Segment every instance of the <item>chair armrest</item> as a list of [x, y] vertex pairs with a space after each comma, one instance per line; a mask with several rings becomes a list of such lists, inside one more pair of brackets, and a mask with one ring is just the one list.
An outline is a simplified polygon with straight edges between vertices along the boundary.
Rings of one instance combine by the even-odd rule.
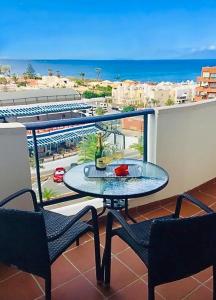
[[93, 226], [98, 230], [97, 214], [97, 210], [92, 206], [87, 206], [84, 208], [70, 219], [65, 226], [54, 233], [50, 235], [47, 235], [47, 239], [49, 243], [50, 242], [57, 239], [63, 235], [68, 229], [78, 221], [85, 215], [90, 211], [91, 211], [92, 215]]
[[12, 200], [13, 200], [18, 197], [26, 193], [30, 193], [31, 195], [31, 196], [33, 203], [35, 211], [39, 211], [40, 209], [38, 205], [36, 195], [34, 191], [30, 189], [23, 189], [19, 191], [15, 193], [14, 193], [6, 198], [0, 202], [0, 207], [4, 206], [5, 205]]
[[149, 245], [149, 243], [148, 242], [144, 240], [140, 240], [137, 236], [136, 233], [126, 221], [124, 218], [118, 211], [114, 210], [110, 210], [107, 216], [108, 220], [109, 218], [113, 218], [116, 219], [132, 239], [138, 244], [142, 246], [148, 247]]
[[184, 193], [179, 196], [178, 195], [176, 206], [175, 212], [173, 216], [176, 218], [179, 218], [181, 208], [183, 199], [184, 200], [186, 200], [194, 204], [199, 207], [203, 210], [208, 213], [210, 213], [214, 212], [213, 210], [199, 200], [188, 194]]

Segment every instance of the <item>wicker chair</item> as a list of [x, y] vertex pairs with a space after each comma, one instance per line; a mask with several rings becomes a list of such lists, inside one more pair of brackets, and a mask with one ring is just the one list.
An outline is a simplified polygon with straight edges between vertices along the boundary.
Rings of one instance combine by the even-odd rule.
[[[118, 211], [109, 211], [108, 216], [106, 234], [106, 242], [102, 264], [104, 276], [104, 282], [107, 287], [110, 283], [111, 255], [111, 245], [112, 237], [117, 235], [129, 245], [141, 259], [148, 268], [148, 300], [155, 300], [154, 290], [155, 286], [184, 278], [196, 273], [210, 266], [213, 266], [213, 284], [214, 286], [213, 299], [216, 300], [216, 213], [211, 209], [198, 200], [187, 194], [183, 194], [178, 197], [175, 212], [173, 215], [157, 218], [129, 225]], [[181, 208], [182, 200], [186, 200], [198, 206], [208, 214], [186, 218], [179, 218]], [[112, 229], [113, 220], [117, 220], [121, 224], [121, 228]]]
[[[97, 212], [95, 208], [91, 206], [87, 206], [75, 215], [69, 217], [39, 208], [37, 202], [35, 193], [29, 189], [23, 189], [0, 202], [0, 261], [8, 265], [15, 265], [22, 270], [45, 278], [45, 286], [46, 300], [51, 299], [51, 265], [70, 245], [86, 232], [90, 231], [94, 233], [95, 251], [96, 275], [98, 281], [101, 281], [100, 251], [99, 240], [99, 235], [97, 219]], [[22, 211], [13, 209], [3, 208], [3, 206], [12, 200], [26, 193], [31, 194], [35, 211]], [[79, 220], [89, 212], [92, 214], [92, 225]]]

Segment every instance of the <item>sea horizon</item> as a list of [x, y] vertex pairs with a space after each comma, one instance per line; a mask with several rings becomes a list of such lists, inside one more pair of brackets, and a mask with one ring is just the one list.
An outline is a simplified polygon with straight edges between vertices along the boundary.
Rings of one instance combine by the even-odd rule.
[[48, 69], [52, 69], [54, 73], [58, 70], [62, 76], [80, 77], [80, 73], [84, 72], [87, 79], [93, 79], [97, 78], [95, 68], [101, 68], [100, 80], [133, 80], [143, 82], [149, 81], [154, 82], [160, 82], [164, 81], [175, 82], [180, 82], [190, 80], [196, 81], [196, 79], [201, 73], [201, 68], [205, 66], [216, 66], [216, 59], [147, 59], [89, 59], [8, 59], [0, 59], [0, 64], [9, 64], [11, 67], [11, 72], [20, 75], [25, 71], [28, 64], [31, 63], [37, 74], [44, 75], [48, 75]]

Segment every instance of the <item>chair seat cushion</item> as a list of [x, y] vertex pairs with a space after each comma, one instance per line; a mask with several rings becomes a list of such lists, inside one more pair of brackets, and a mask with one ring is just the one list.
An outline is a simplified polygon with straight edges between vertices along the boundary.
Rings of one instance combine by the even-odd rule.
[[[78, 221], [68, 229], [63, 235], [56, 239], [50, 242], [48, 242], [48, 247], [50, 259], [51, 263], [64, 251], [80, 236], [85, 233], [91, 230], [92, 227], [89, 224], [82, 221]], [[43, 212], [45, 223], [47, 235], [51, 235], [65, 227], [65, 226], [68, 222], [68, 221], [73, 219], [73, 216], [66, 216], [53, 212], [47, 210], [43, 210]]]
[[[142, 260], [146, 265], [148, 268], [148, 248], [141, 245], [135, 242], [133, 238], [129, 235], [123, 227], [119, 227], [121, 228], [114, 229], [113, 232], [114, 235], [117, 235], [129, 245], [136, 253]], [[139, 240], [143, 240], [144, 241], [149, 242], [150, 238], [151, 226], [153, 222], [155, 219], [150, 219], [152, 220], [148, 220], [137, 223], [131, 224], [129, 225], [133, 230]], [[158, 218], [157, 219], [162, 219], [166, 220], [174, 217], [171, 214], [170, 216], [166, 216]]]

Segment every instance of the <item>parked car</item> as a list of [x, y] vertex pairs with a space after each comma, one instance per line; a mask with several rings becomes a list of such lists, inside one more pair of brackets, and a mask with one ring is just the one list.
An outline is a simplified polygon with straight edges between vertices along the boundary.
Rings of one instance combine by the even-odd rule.
[[59, 167], [55, 169], [53, 176], [53, 181], [59, 183], [63, 181], [63, 177], [66, 171], [65, 172], [65, 168], [61, 167]]

